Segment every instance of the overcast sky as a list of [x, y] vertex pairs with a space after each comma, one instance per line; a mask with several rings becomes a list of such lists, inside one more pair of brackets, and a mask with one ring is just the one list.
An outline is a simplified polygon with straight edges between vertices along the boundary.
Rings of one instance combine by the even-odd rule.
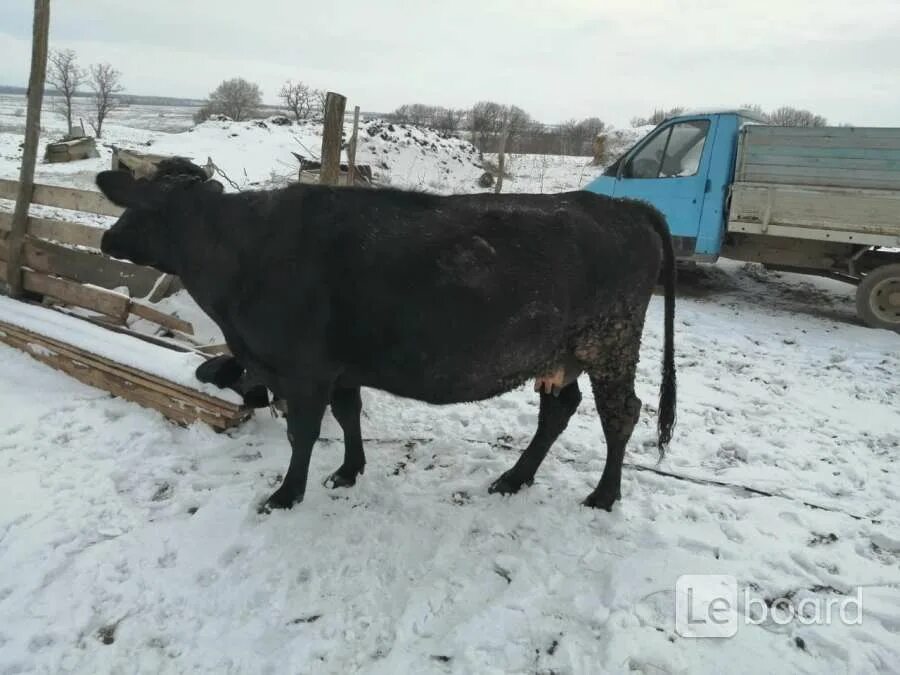
[[[342, 0], [310, 2], [306, 0], [52, 0], [51, 47], [75, 49], [83, 64], [106, 60], [121, 70], [129, 93], [203, 98], [220, 80], [238, 75], [259, 83], [266, 101], [275, 102], [282, 81], [292, 78], [343, 93], [365, 110], [385, 112], [410, 101], [464, 107], [484, 98], [519, 105], [544, 122], [554, 122], [573, 117], [597, 116], [619, 126], [655, 107], [760, 104], [767, 109], [786, 104], [812, 109], [834, 122], [900, 124], [900, 0], [458, 0], [454, 1]], [[33, 3], [28, 0], [0, 0], [0, 83], [24, 85], [27, 81]]]

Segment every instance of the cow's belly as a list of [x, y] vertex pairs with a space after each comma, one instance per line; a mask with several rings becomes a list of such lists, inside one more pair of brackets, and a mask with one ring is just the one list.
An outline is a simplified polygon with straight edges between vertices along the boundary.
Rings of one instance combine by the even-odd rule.
[[383, 390], [396, 395], [437, 404], [484, 400], [511, 390], [530, 380], [550, 371], [565, 360], [565, 341], [562, 331], [532, 333], [526, 340], [464, 341], [450, 339], [429, 349], [427, 345], [411, 343], [381, 352], [369, 361], [366, 367], [358, 370], [355, 377], [361, 385]]

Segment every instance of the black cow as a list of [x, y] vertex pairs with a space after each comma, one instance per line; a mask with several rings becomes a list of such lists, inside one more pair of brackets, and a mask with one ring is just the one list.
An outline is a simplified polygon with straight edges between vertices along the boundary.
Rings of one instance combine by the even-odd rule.
[[642, 406], [633, 389], [646, 308], [661, 270], [665, 288], [665, 335], [658, 426], [660, 453], [664, 451], [674, 426], [676, 393], [673, 340], [674, 304], [674, 255], [664, 217], [646, 203], [602, 197], [589, 193], [438, 196], [390, 189], [342, 188], [298, 184], [278, 190], [223, 194], [221, 186], [185, 160], [166, 160], [152, 179], [136, 180], [125, 172], [105, 171], [96, 176], [101, 191], [126, 211], [101, 240], [104, 253], [180, 276], [186, 289], [218, 325], [240, 365], [287, 403], [287, 427], [293, 455], [282, 485], [262, 507], [289, 508], [304, 497], [311, 452], [328, 404], [344, 432], [345, 460], [326, 482], [333, 486], [352, 486], [366, 465], [360, 430], [361, 386], [435, 404], [468, 402], [492, 398], [535, 378], [541, 394], [537, 433], [514, 466], [491, 484], [490, 492], [513, 493], [531, 482], [541, 462], [582, 400], [576, 377], [588, 373], [607, 442], [607, 462], [598, 485], [584, 504], [609, 509], [619, 497], [623, 455]]

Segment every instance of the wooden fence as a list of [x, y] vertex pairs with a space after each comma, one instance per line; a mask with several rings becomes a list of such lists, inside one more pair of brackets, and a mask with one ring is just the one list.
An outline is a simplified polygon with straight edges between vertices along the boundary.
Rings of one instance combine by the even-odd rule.
[[[129, 313], [154, 322], [170, 330], [192, 335], [194, 330], [190, 323], [159, 311], [148, 304], [111, 290], [126, 286], [131, 296], [144, 297], [160, 286], [161, 273], [155, 270], [112, 259], [98, 251], [104, 228], [57, 219], [29, 217], [23, 258], [22, 283], [25, 290], [55, 299], [66, 304], [84, 308], [99, 313], [122, 325]], [[53, 186], [35, 185], [31, 203], [107, 216], [117, 216], [122, 210], [109, 202], [100, 193]], [[0, 279], [7, 280], [8, 249], [3, 237], [11, 225], [13, 214], [0, 212]], [[19, 185], [14, 181], [0, 179], [0, 198], [14, 199]]]
[[[181, 286], [178, 280], [153, 269], [110, 258], [98, 251], [104, 228], [57, 218], [29, 217], [23, 245], [21, 283], [23, 289], [57, 305], [82, 308], [102, 316], [102, 320], [87, 318], [91, 323], [108, 324], [110, 329], [153, 344], [160, 348], [202, 354], [204, 350], [178, 346], [148, 336], [135, 334], [125, 327], [127, 316], [133, 315], [152, 322], [188, 341], [195, 331], [189, 322], [161, 311], [147, 301], [135, 300], [131, 296], [148, 297], [154, 301]], [[165, 380], [146, 371], [115, 363], [79, 348], [8, 323], [0, 316], [0, 342], [22, 349], [38, 359], [86, 383], [155, 409], [179, 423], [201, 420], [218, 429], [226, 429], [245, 420], [250, 413], [238, 405]], [[32, 204], [106, 216], [118, 216], [122, 211], [98, 192], [35, 184], [32, 193]], [[0, 280], [8, 281], [9, 246], [7, 238], [13, 219], [13, 213], [0, 212]], [[15, 199], [19, 188], [17, 181], [0, 179], [0, 199]], [[112, 290], [122, 287], [129, 288], [129, 295]], [[222, 351], [218, 346], [208, 350], [213, 353]]]

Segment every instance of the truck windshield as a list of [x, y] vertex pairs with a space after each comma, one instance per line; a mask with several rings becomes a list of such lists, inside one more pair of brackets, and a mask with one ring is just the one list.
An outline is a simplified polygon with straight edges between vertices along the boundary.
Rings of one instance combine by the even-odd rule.
[[623, 178], [670, 178], [691, 176], [697, 173], [710, 124], [708, 120], [692, 120], [674, 124], [660, 130], [643, 144], [640, 150], [628, 160], [623, 172]]

